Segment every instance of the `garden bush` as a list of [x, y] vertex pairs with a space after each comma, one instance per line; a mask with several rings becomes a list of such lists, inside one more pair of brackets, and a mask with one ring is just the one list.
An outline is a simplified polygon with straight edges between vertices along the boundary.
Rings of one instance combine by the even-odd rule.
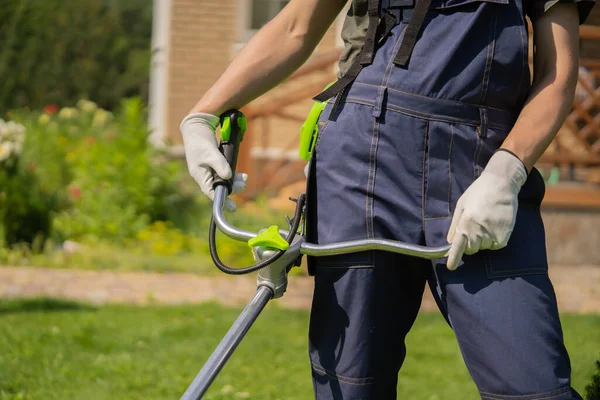
[[[189, 176], [183, 160], [174, 160], [148, 142], [148, 134], [146, 109], [140, 98], [125, 99], [113, 114], [88, 100], [80, 100], [75, 107], [46, 106], [43, 111], [16, 110], [10, 113], [12, 121], [4, 124], [18, 130], [19, 144], [3, 146], [12, 152], [0, 165], [0, 248], [2, 241], [9, 246], [0, 250], [0, 264], [22, 265], [27, 264], [70, 267], [123, 269], [118, 263], [138, 264], [124, 269], [147, 269], [165, 271], [173, 263], [172, 270], [191, 271], [196, 269], [193, 256], [202, 256], [205, 266], [199, 266], [198, 270], [209, 271], [207, 235], [212, 206]], [[284, 221], [282, 215], [274, 214], [258, 204], [249, 212], [239, 211], [229, 217], [231, 221], [242, 228], [255, 229]], [[239, 266], [250, 264], [253, 258], [246, 244], [232, 241], [219, 235], [219, 250], [224, 261]], [[79, 255], [55, 252], [68, 240], [78, 242], [82, 247]], [[183, 256], [175, 262], [170, 256]], [[9, 136], [7, 132], [4, 139], [8, 144]]]
[[[39, 182], [39, 193], [31, 193], [33, 198], [47, 198], [49, 193], [55, 198], [50, 211], [54, 211], [52, 238], [59, 242], [69, 239], [77, 239], [87, 236], [116, 240], [135, 237], [138, 231], [155, 221], [168, 219], [173, 209], [184, 213], [186, 208], [195, 207], [197, 202], [194, 194], [187, 193], [179, 187], [186, 170], [181, 162], [170, 160], [149, 144], [145, 107], [139, 97], [123, 101], [116, 114], [109, 112], [86, 100], [79, 101], [76, 108], [56, 108], [49, 105], [43, 113], [29, 112], [15, 112], [12, 117], [19, 122], [27, 133], [19, 159], [19, 170], [32, 176]], [[31, 190], [29, 182], [18, 178], [15, 185], [25, 191]]]
[[50, 233], [50, 211], [55, 206], [54, 196], [50, 193], [44, 193], [38, 178], [31, 168], [22, 168], [21, 156], [25, 137], [25, 127], [12, 121], [6, 122], [0, 119], [0, 222], [1, 230], [0, 242], [4, 241], [8, 245], [13, 245], [20, 242], [26, 242], [40, 246]]

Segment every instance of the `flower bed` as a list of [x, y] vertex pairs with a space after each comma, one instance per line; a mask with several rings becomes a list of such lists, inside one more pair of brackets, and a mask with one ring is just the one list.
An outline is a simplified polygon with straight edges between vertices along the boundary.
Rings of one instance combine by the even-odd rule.
[[[113, 114], [86, 100], [79, 101], [76, 107], [59, 108], [50, 104], [41, 111], [20, 110], [9, 113], [10, 121], [1, 121], [0, 129], [0, 263], [64, 266], [80, 265], [85, 268], [115, 267], [119, 259], [127, 259], [127, 263], [144, 265], [143, 269], [167, 270], [169, 257], [183, 256], [186, 260], [185, 265], [174, 269], [189, 271], [194, 254], [200, 256], [205, 264], [210, 264], [206, 235], [211, 208], [187, 172], [184, 162], [169, 159], [161, 150], [153, 148], [149, 143], [145, 109], [139, 98], [123, 101], [119, 110]], [[244, 244], [221, 240], [220, 245], [224, 258], [238, 265], [252, 263], [251, 253]], [[250, 216], [241, 211], [234, 217], [237, 223], [253, 228], [263, 227], [274, 218], [269, 215], [257, 215], [255, 206]], [[64, 252], [64, 242], [82, 244]], [[87, 252], [94, 256], [81, 256]], [[106, 256], [96, 254], [96, 249]]]

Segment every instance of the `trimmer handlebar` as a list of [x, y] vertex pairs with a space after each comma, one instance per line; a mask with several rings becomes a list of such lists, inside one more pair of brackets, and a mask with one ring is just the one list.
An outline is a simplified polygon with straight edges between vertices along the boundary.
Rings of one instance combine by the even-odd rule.
[[[289, 250], [312, 256], [321, 256], [336, 255], [371, 250], [383, 250], [428, 259], [434, 259], [443, 258], [450, 249], [450, 245], [435, 247], [420, 246], [386, 239], [368, 239], [348, 241], [323, 245], [308, 243], [302, 238], [300, 246], [295, 246]], [[230, 110], [221, 115], [221, 142], [219, 148], [229, 163], [233, 173], [235, 173], [240, 143], [243, 139], [247, 124], [246, 118], [239, 110]], [[258, 233], [237, 228], [228, 223], [224, 217], [223, 206], [226, 196], [231, 193], [232, 185], [232, 180], [225, 181], [215, 176], [214, 186], [215, 194], [213, 209], [213, 219], [217, 227], [227, 236], [234, 239], [246, 242], [258, 235]], [[287, 237], [289, 233], [280, 229], [281, 236]]]
[[[299, 246], [299, 248], [295, 246], [289, 249], [299, 251], [299, 253], [314, 256], [327, 256], [351, 253], [370, 250], [381, 250], [418, 257], [426, 259], [436, 259], [443, 258], [450, 248], [450, 245], [435, 247], [431, 247], [416, 245], [385, 239], [362, 239], [321, 245], [317, 244], [309, 243], [303, 240]], [[259, 234], [257, 232], [240, 229], [228, 223], [224, 217], [223, 206], [226, 196], [226, 192], [223, 187], [216, 187], [215, 196], [213, 206], [213, 218], [218, 228], [227, 236], [236, 240], [247, 241]], [[280, 232], [283, 236], [287, 236], [288, 232], [281, 230]]]

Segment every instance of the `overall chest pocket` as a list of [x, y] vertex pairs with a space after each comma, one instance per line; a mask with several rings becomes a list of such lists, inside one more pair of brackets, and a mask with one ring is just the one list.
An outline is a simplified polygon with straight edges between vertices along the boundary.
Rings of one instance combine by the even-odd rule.
[[522, 103], [523, 93], [527, 92], [528, 79], [527, 32], [519, 1], [499, 0], [432, 0], [420, 34], [411, 57], [411, 63], [419, 66], [419, 71], [411, 71], [418, 76], [418, 84], [425, 88], [421, 93], [432, 93], [436, 96], [503, 109], [513, 109]]

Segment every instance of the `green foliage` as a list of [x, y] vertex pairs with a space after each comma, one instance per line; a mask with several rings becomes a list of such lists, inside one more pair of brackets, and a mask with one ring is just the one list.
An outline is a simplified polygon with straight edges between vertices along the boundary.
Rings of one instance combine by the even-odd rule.
[[[0, 399], [171, 399], [180, 397], [240, 312], [242, 308], [228, 308], [212, 304], [144, 307], [120, 306], [95, 307], [57, 300], [0, 301], [0, 395]], [[300, 400], [313, 398], [307, 350], [308, 312], [278, 308], [275, 302], [266, 308], [221, 372], [205, 396], [206, 400], [275, 399]], [[463, 363], [455, 337], [439, 313], [421, 313], [407, 338], [407, 357], [400, 376], [398, 398], [409, 400], [457, 399], [472, 400], [480, 398]], [[563, 327], [574, 370], [573, 383], [576, 389], [581, 391], [591, 373], [590, 355], [596, 353], [600, 316], [563, 316]]]
[[[0, 163], [0, 215], [5, 218], [0, 223], [0, 243], [5, 236], [11, 248], [0, 248], [0, 264], [23, 265], [38, 265], [67, 268], [201, 272], [205, 273], [214, 269], [209, 260], [208, 233], [212, 204], [202, 196], [195, 182], [190, 178], [182, 160], [173, 160], [149, 144], [145, 108], [139, 97], [123, 101], [114, 114], [87, 100], [79, 100], [76, 107], [48, 108], [43, 112], [16, 110], [11, 113], [12, 120], [22, 124], [26, 134], [17, 163], [11, 164], [12, 183], [2, 183], [9, 170]], [[282, 213], [272, 212], [263, 201], [242, 208], [227, 217], [235, 225], [245, 229], [256, 230], [275, 224], [285, 224]], [[219, 256], [230, 266], [239, 267], [253, 264], [253, 259], [248, 245], [218, 235]], [[60, 247], [67, 240], [74, 240], [84, 245], [76, 253], [66, 254]], [[9, 235], [23, 229], [26, 234]], [[15, 245], [23, 240], [24, 245]]]
[[39, 180], [32, 170], [22, 168], [22, 150], [25, 139], [25, 127], [12, 121], [6, 122], [0, 119], [0, 223], [1, 229], [0, 242], [10, 246], [23, 242], [34, 244], [39, 248], [50, 233], [50, 212], [55, 204], [55, 196], [51, 193], [45, 193]]
[[72, 105], [80, 98], [91, 98], [107, 109], [114, 109], [122, 98], [136, 96], [147, 98], [149, 82], [150, 50], [152, 26], [152, 2], [147, 0], [90, 0], [86, 1], [70, 0], [4, 0], [0, 9], [0, 41], [3, 45], [0, 56], [0, 115], [10, 109], [28, 106], [33, 109], [52, 103], [63, 106]]
[[592, 380], [586, 387], [585, 392], [586, 396], [586, 400], [600, 400], [600, 360], [597, 360], [595, 364], [596, 366], [596, 370], [592, 378]]
[[148, 132], [145, 123], [145, 112], [139, 99], [124, 101], [114, 121], [105, 126], [94, 124], [93, 112], [77, 111], [82, 114], [74, 124], [70, 124], [65, 135], [68, 148], [65, 159], [72, 178], [68, 189], [74, 206], [55, 217], [57, 239], [76, 238], [86, 235], [108, 238], [134, 237], [136, 233], [150, 222], [167, 218], [171, 207], [176, 208], [189, 206], [194, 200], [181, 195], [176, 183], [183, 169], [180, 163], [164, 159], [159, 161], [160, 155], [147, 141]]
[[[149, 144], [145, 108], [139, 98], [124, 100], [114, 115], [87, 100], [80, 100], [75, 108], [49, 109], [42, 113], [23, 110], [14, 111], [10, 118], [23, 125], [26, 135], [12, 184], [1, 184], [3, 196], [0, 192], [0, 216], [5, 216], [6, 221], [0, 224], [0, 238], [16, 228], [28, 230], [31, 234], [26, 239], [22, 235], [10, 240], [10, 248], [0, 249], [0, 264], [23, 265], [40, 265], [65, 268], [174, 271], [207, 273], [214, 270], [209, 258], [207, 233], [212, 204], [202, 196], [195, 182], [189, 176], [182, 160], [173, 160]], [[218, 242], [220, 257], [235, 268], [253, 263], [250, 250], [245, 243], [236, 242], [219, 235]], [[229, 216], [231, 221], [242, 228], [256, 230], [271, 224], [275, 215], [265, 210], [265, 204], [259, 204], [246, 212], [242, 210]], [[74, 240], [84, 245], [75, 253], [67, 254], [60, 249], [65, 240]], [[0, 183], [7, 170], [0, 166]], [[283, 215], [277, 215], [277, 222], [284, 222]], [[22, 240], [26, 245], [15, 245]], [[11, 196], [5, 196], [10, 188]]]
[[[134, 98], [123, 101], [116, 115], [98, 107], [95, 103], [83, 100], [78, 102], [77, 108], [62, 108], [57, 114], [45, 113], [17, 112], [12, 116], [26, 127], [27, 135], [20, 161], [27, 171], [36, 176], [44, 193], [57, 193], [59, 207], [53, 219], [53, 239], [59, 243], [67, 239], [78, 239], [86, 236], [116, 240], [133, 237], [151, 222], [168, 219], [173, 208], [185, 213], [187, 208], [196, 206], [195, 195], [188, 195], [178, 187], [185, 170], [181, 162], [169, 160], [147, 142], [146, 112], [141, 100]], [[22, 181], [22, 188], [26, 193], [30, 188]]]
[[5, 244], [11, 246], [23, 242], [31, 244], [35, 249], [39, 249], [50, 234], [51, 222], [51, 212], [56, 206], [56, 199], [52, 194], [43, 192], [35, 175], [28, 171], [22, 171], [10, 177], [6, 170], [0, 169], [0, 224], [2, 228], [3, 234], [0, 238], [0, 245], [4, 240]]

